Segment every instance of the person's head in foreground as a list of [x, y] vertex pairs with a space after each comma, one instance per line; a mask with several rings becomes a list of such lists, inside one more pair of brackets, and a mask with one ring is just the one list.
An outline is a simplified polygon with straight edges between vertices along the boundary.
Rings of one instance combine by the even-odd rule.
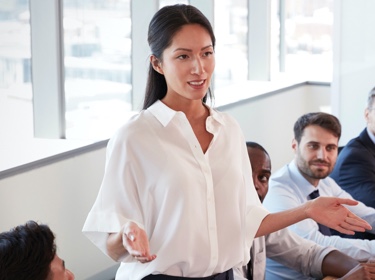
[[321, 112], [317, 112], [313, 113], [309, 113], [302, 116], [297, 120], [294, 126], [294, 138], [292, 143], [292, 147], [295, 152], [296, 165], [301, 173], [312, 185], [316, 186], [320, 179], [326, 178], [332, 171], [336, 162], [338, 151], [338, 144], [341, 134], [341, 125], [339, 121], [335, 116]]
[[71, 280], [75, 278], [72, 272], [65, 268], [64, 261], [60, 259], [56, 253], [55, 236], [48, 226], [43, 224], [39, 224], [34, 221], [28, 221], [26, 224], [17, 226], [9, 231], [0, 233], [0, 280]]

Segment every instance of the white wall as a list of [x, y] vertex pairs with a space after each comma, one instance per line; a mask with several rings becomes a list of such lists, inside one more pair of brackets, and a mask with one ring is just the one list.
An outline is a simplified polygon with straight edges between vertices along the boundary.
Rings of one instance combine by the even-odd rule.
[[246, 141], [254, 141], [259, 143], [269, 152], [272, 162], [272, 170], [275, 171], [293, 158], [293, 152], [291, 147], [291, 143], [293, 138], [293, 126], [298, 117], [308, 112], [321, 111], [327, 111], [330, 107], [330, 87], [317, 85], [306, 85], [292, 89], [281, 93], [273, 93], [254, 98], [249, 101], [245, 101], [235, 106], [231, 106], [223, 107], [222, 111], [226, 111], [236, 118], [243, 129]]
[[371, 0], [363, 0], [353, 1], [345, 0], [343, 1], [335, 1], [335, 12], [334, 47], [333, 51], [334, 55], [334, 75], [332, 85], [333, 92], [332, 96], [333, 112], [341, 120], [343, 127], [343, 131], [340, 143], [344, 145], [352, 138], [357, 136], [366, 125], [364, 118], [364, 111], [368, 93], [375, 85], [375, 38], [373, 28], [375, 25], [375, 18], [372, 13], [375, 9], [375, 1]]
[[[83, 154], [7, 178], [0, 179], [0, 231], [5, 231], [16, 225], [24, 223], [28, 220], [32, 219], [49, 224], [57, 236], [58, 253], [66, 262], [67, 267], [75, 273], [77, 280], [85, 279], [107, 268], [111, 267], [116, 264], [101, 252], [82, 235], [81, 230], [86, 217], [97, 195], [103, 174], [105, 157], [105, 148]], [[233, 115], [239, 122], [244, 131], [246, 139], [259, 142], [269, 151], [273, 164], [273, 171], [293, 158], [290, 146], [292, 136], [292, 128], [295, 121], [303, 113], [320, 110], [320, 106], [329, 106], [329, 86], [310, 86], [304, 85], [277, 93], [272, 93], [254, 98], [250, 101], [242, 101], [232, 106], [222, 107], [222, 111], [226, 111]]]
[[90, 241], [81, 234], [81, 230], [86, 217], [97, 195], [104, 170], [105, 148], [84, 154], [39, 168], [11, 177], [0, 180], [0, 231], [6, 231], [18, 224], [22, 224], [31, 219], [48, 224], [56, 234], [59, 256], [66, 261], [66, 266], [74, 272], [77, 279], [84, 279], [110, 266], [116, 264], [90, 243]]

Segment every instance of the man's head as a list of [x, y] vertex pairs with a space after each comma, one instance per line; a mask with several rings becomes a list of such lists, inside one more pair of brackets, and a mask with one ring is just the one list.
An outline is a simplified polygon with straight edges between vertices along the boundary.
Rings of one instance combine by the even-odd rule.
[[369, 93], [368, 95], [367, 106], [365, 110], [365, 117], [367, 124], [368, 129], [375, 135], [375, 86]]
[[298, 119], [294, 126], [294, 138], [292, 143], [292, 147], [295, 152], [295, 157], [297, 166], [302, 175], [313, 185], [316, 186], [320, 180], [328, 176], [332, 171], [336, 162], [337, 156], [338, 141], [341, 135], [341, 125], [339, 121], [335, 116], [326, 113], [318, 112], [316, 113], [309, 113], [302, 116]]
[[271, 175], [271, 163], [270, 158], [266, 150], [260, 145], [254, 142], [246, 142], [249, 157], [252, 169], [252, 176], [255, 188], [262, 203], [268, 191], [268, 185], [269, 179]]
[[0, 233], [0, 279], [15, 280], [34, 280], [38, 279], [43, 280], [70, 280], [74, 279], [74, 275], [69, 270], [65, 269], [64, 262], [57, 256], [56, 252], [55, 237], [53, 233], [47, 225], [39, 224], [33, 221], [29, 221], [24, 225], [20, 225], [6, 232]]

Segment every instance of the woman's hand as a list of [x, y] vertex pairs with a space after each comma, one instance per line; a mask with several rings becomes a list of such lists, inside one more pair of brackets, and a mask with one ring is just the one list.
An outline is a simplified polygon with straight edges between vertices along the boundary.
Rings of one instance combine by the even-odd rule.
[[149, 243], [147, 235], [145, 231], [139, 227], [135, 222], [129, 222], [124, 225], [123, 231], [122, 242], [124, 247], [130, 255], [131, 255], [137, 260], [143, 263], [149, 262], [155, 259], [157, 255], [151, 255], [150, 252]]
[[347, 234], [354, 234], [354, 231], [363, 232], [372, 228], [367, 222], [354, 214], [341, 204], [353, 205], [357, 205], [359, 203], [355, 200], [329, 197], [320, 197], [308, 202], [306, 205], [306, 213], [309, 218], [311, 218], [317, 222], [325, 225], [342, 233]]

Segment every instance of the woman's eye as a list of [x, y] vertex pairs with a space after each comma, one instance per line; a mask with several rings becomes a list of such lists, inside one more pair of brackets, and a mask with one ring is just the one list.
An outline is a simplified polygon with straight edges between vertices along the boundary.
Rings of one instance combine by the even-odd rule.
[[180, 55], [176, 58], [181, 59], [186, 59], [188, 56], [184, 54], [182, 55]]

